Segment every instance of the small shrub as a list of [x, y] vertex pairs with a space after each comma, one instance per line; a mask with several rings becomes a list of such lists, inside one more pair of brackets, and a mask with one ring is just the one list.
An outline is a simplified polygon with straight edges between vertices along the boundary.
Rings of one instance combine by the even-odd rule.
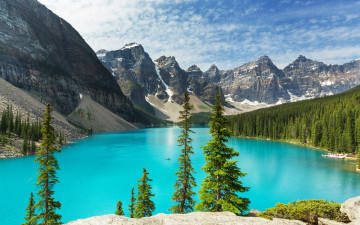
[[270, 208], [263, 212], [258, 215], [259, 216], [267, 219], [278, 218], [299, 220], [311, 224], [318, 224], [318, 218], [325, 218], [336, 221], [341, 222], [351, 222], [346, 214], [340, 212], [340, 208], [341, 204], [332, 201], [330, 202], [323, 200], [301, 200], [303, 201], [294, 202], [287, 204], [279, 203], [278, 202], [274, 208]]

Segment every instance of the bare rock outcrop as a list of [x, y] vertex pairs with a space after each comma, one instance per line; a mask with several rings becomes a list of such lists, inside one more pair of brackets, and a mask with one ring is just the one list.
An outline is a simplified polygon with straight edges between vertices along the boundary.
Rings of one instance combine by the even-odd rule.
[[211, 213], [207, 212], [194, 212], [187, 214], [165, 214], [161, 213], [151, 217], [147, 217], [138, 219], [129, 218], [121, 216], [113, 215], [108, 215], [92, 217], [87, 219], [82, 219], [68, 223], [68, 225], [146, 225], [188, 225], [192, 224], [201, 225], [259, 225], [306, 225], [303, 222], [294, 220], [277, 219], [271, 220], [273, 221], [262, 218], [254, 217], [243, 217], [237, 216], [233, 213], [229, 212], [215, 212]]
[[[114, 215], [113, 214], [101, 216], [97, 216], [85, 219], [80, 219], [76, 221], [69, 222], [67, 225], [191, 225], [242, 225], [306, 225], [306, 223], [296, 220], [277, 219], [269, 220], [263, 218], [247, 216], [242, 217], [230, 212], [193, 212], [188, 214], [165, 214], [161, 213], [153, 216], [137, 219]], [[341, 205], [341, 212], [346, 213], [352, 222], [346, 224], [349, 225], [360, 225], [360, 195], [359, 197], [351, 198]], [[323, 218], [319, 218], [318, 223], [320, 225], [345, 225], [346, 223], [338, 222]], [[252, 212], [257, 214], [257, 210]]]
[[360, 196], [358, 197], [357, 197], [349, 199], [342, 204], [341, 207], [341, 212], [346, 213], [351, 221], [356, 222], [353, 224], [360, 224]]

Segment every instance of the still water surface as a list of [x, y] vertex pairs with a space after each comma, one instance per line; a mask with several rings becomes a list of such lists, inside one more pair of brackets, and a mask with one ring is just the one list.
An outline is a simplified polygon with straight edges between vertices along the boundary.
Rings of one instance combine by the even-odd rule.
[[[117, 133], [99, 134], [64, 147], [61, 153], [56, 155], [58, 159], [61, 169], [58, 173], [60, 182], [56, 186], [56, 200], [60, 201], [62, 205], [60, 212], [64, 223], [81, 218], [114, 213], [117, 201], [122, 200], [124, 211], [128, 214], [128, 206], [132, 187], [137, 187], [137, 181], [142, 175], [142, 168], [146, 168], [150, 172], [149, 177], [153, 179], [152, 184], [156, 209], [155, 213], [168, 213], [171, 206], [170, 198], [173, 192], [173, 185], [176, 178], [174, 174], [177, 170], [177, 157], [179, 153], [179, 148], [176, 141], [180, 130], [176, 127], [146, 129]], [[243, 179], [244, 185], [250, 187], [250, 191], [243, 196], [249, 197], [251, 201], [250, 209], [255, 208], [261, 211], [273, 206], [278, 202], [288, 203], [294, 200], [311, 199], [323, 199], [341, 202], [349, 198], [360, 195], [360, 174], [353, 171], [355, 164], [344, 160], [321, 158], [323, 152], [300, 146], [277, 142], [235, 138], [231, 138], [227, 144], [239, 151], [238, 164], [241, 169], [249, 174]], [[17, 225], [22, 223], [30, 192], [37, 192], [35, 187], [38, 165], [34, 161], [34, 156], [20, 158], [0, 160], [0, 220], [3, 225]], [[195, 154], [192, 159], [197, 183], [200, 184], [205, 175], [201, 169], [205, 162], [203, 156], [201, 146], [205, 145], [210, 138], [207, 128], [193, 128], [196, 133], [192, 135]], [[164, 160], [168, 156], [172, 160]]]

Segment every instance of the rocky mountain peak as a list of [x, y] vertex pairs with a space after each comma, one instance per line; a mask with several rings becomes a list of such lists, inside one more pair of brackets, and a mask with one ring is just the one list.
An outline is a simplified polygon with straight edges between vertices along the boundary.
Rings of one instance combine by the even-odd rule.
[[101, 49], [97, 51], [96, 54], [98, 58], [102, 61], [103, 61], [106, 56], [106, 54], [110, 51], [108, 51], [104, 49]]
[[213, 71], [218, 72], [219, 71], [218, 67], [214, 64], [212, 64], [208, 70], [208, 72]]
[[156, 60], [155, 61], [160, 68], [165, 67], [169, 68], [171, 67], [176, 68], [180, 68], [174, 56], [168, 56], [170, 57], [162, 56]]
[[201, 70], [197, 65], [193, 65], [189, 67], [186, 71], [187, 72], [194, 72], [201, 71]]
[[97, 55], [105, 55], [108, 51], [105, 49], [101, 49], [97, 51], [96, 54]]
[[265, 56], [261, 56], [258, 60], [257, 58], [256, 63], [260, 64], [265, 63], [271, 63], [272, 65], [272, 61], [268, 56], [264, 55]]
[[[321, 68], [322, 67], [326, 66], [324, 63], [316, 61], [309, 59], [302, 55], [299, 55], [299, 56], [295, 61], [284, 68], [284, 71], [288, 72], [288, 71], [296, 69], [297, 70], [309, 71], [313, 71]], [[296, 72], [299, 73], [299, 72], [300, 71]]]
[[296, 58], [295, 62], [303, 62], [307, 60], [307, 58], [305, 56], [301, 55], [299, 55], [297, 59]]
[[128, 49], [139, 48], [143, 50], [144, 50], [142, 46], [143, 45], [138, 44], [134, 42], [127, 44], [122, 48], [119, 50], [124, 50]]
[[191, 77], [196, 78], [194, 79], [199, 79], [201, 78], [203, 73], [200, 68], [196, 65], [193, 65], [189, 67], [186, 71], [187, 74]]

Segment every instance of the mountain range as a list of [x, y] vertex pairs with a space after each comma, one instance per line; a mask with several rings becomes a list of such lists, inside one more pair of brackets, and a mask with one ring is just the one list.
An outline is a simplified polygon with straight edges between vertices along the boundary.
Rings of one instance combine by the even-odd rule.
[[[266, 55], [257, 60], [230, 70], [221, 70], [214, 64], [205, 72], [195, 65], [183, 70], [173, 56], [163, 56], [153, 60], [140, 44], [130, 43], [115, 51], [100, 50], [96, 54], [75, 29], [71, 25], [35, 0], [0, 0], [0, 77], [10, 84], [22, 91], [32, 101], [36, 101], [42, 104], [49, 102], [58, 113], [71, 123], [69, 126], [77, 126], [98, 131], [135, 128], [131, 123], [155, 124], [159, 122], [155, 116], [165, 119], [176, 121], [182, 102], [182, 95], [187, 90], [190, 94], [194, 112], [209, 112], [215, 96], [219, 91], [224, 101], [227, 114], [234, 114], [276, 104], [340, 93], [359, 84], [360, 70], [360, 59], [341, 65], [328, 65], [299, 56], [295, 61], [283, 69], [278, 69]], [[5, 96], [2, 105], [8, 104]], [[65, 133], [71, 134], [73, 127]], [[11, 102], [20, 106], [21, 102]], [[38, 112], [34, 118], [39, 116]]]
[[354, 60], [343, 65], [329, 65], [309, 59], [301, 55], [294, 61], [283, 69], [279, 69], [268, 56], [263, 56], [255, 61], [247, 63], [231, 70], [221, 70], [214, 64], [204, 73], [198, 66], [194, 65], [185, 70], [181, 69], [174, 56], [167, 57], [163, 56], [153, 61], [140, 44], [131, 43], [116, 51], [98, 50], [97, 56], [113, 75], [126, 95], [136, 104], [151, 112], [156, 108], [162, 107], [154, 103], [159, 100], [165, 104], [169, 102], [181, 104], [181, 95], [186, 91], [197, 97], [205, 104], [211, 105], [213, 99], [219, 89], [227, 103], [229, 114], [241, 112], [283, 103], [331, 95], [343, 92], [355, 86], [360, 84], [360, 60]]

